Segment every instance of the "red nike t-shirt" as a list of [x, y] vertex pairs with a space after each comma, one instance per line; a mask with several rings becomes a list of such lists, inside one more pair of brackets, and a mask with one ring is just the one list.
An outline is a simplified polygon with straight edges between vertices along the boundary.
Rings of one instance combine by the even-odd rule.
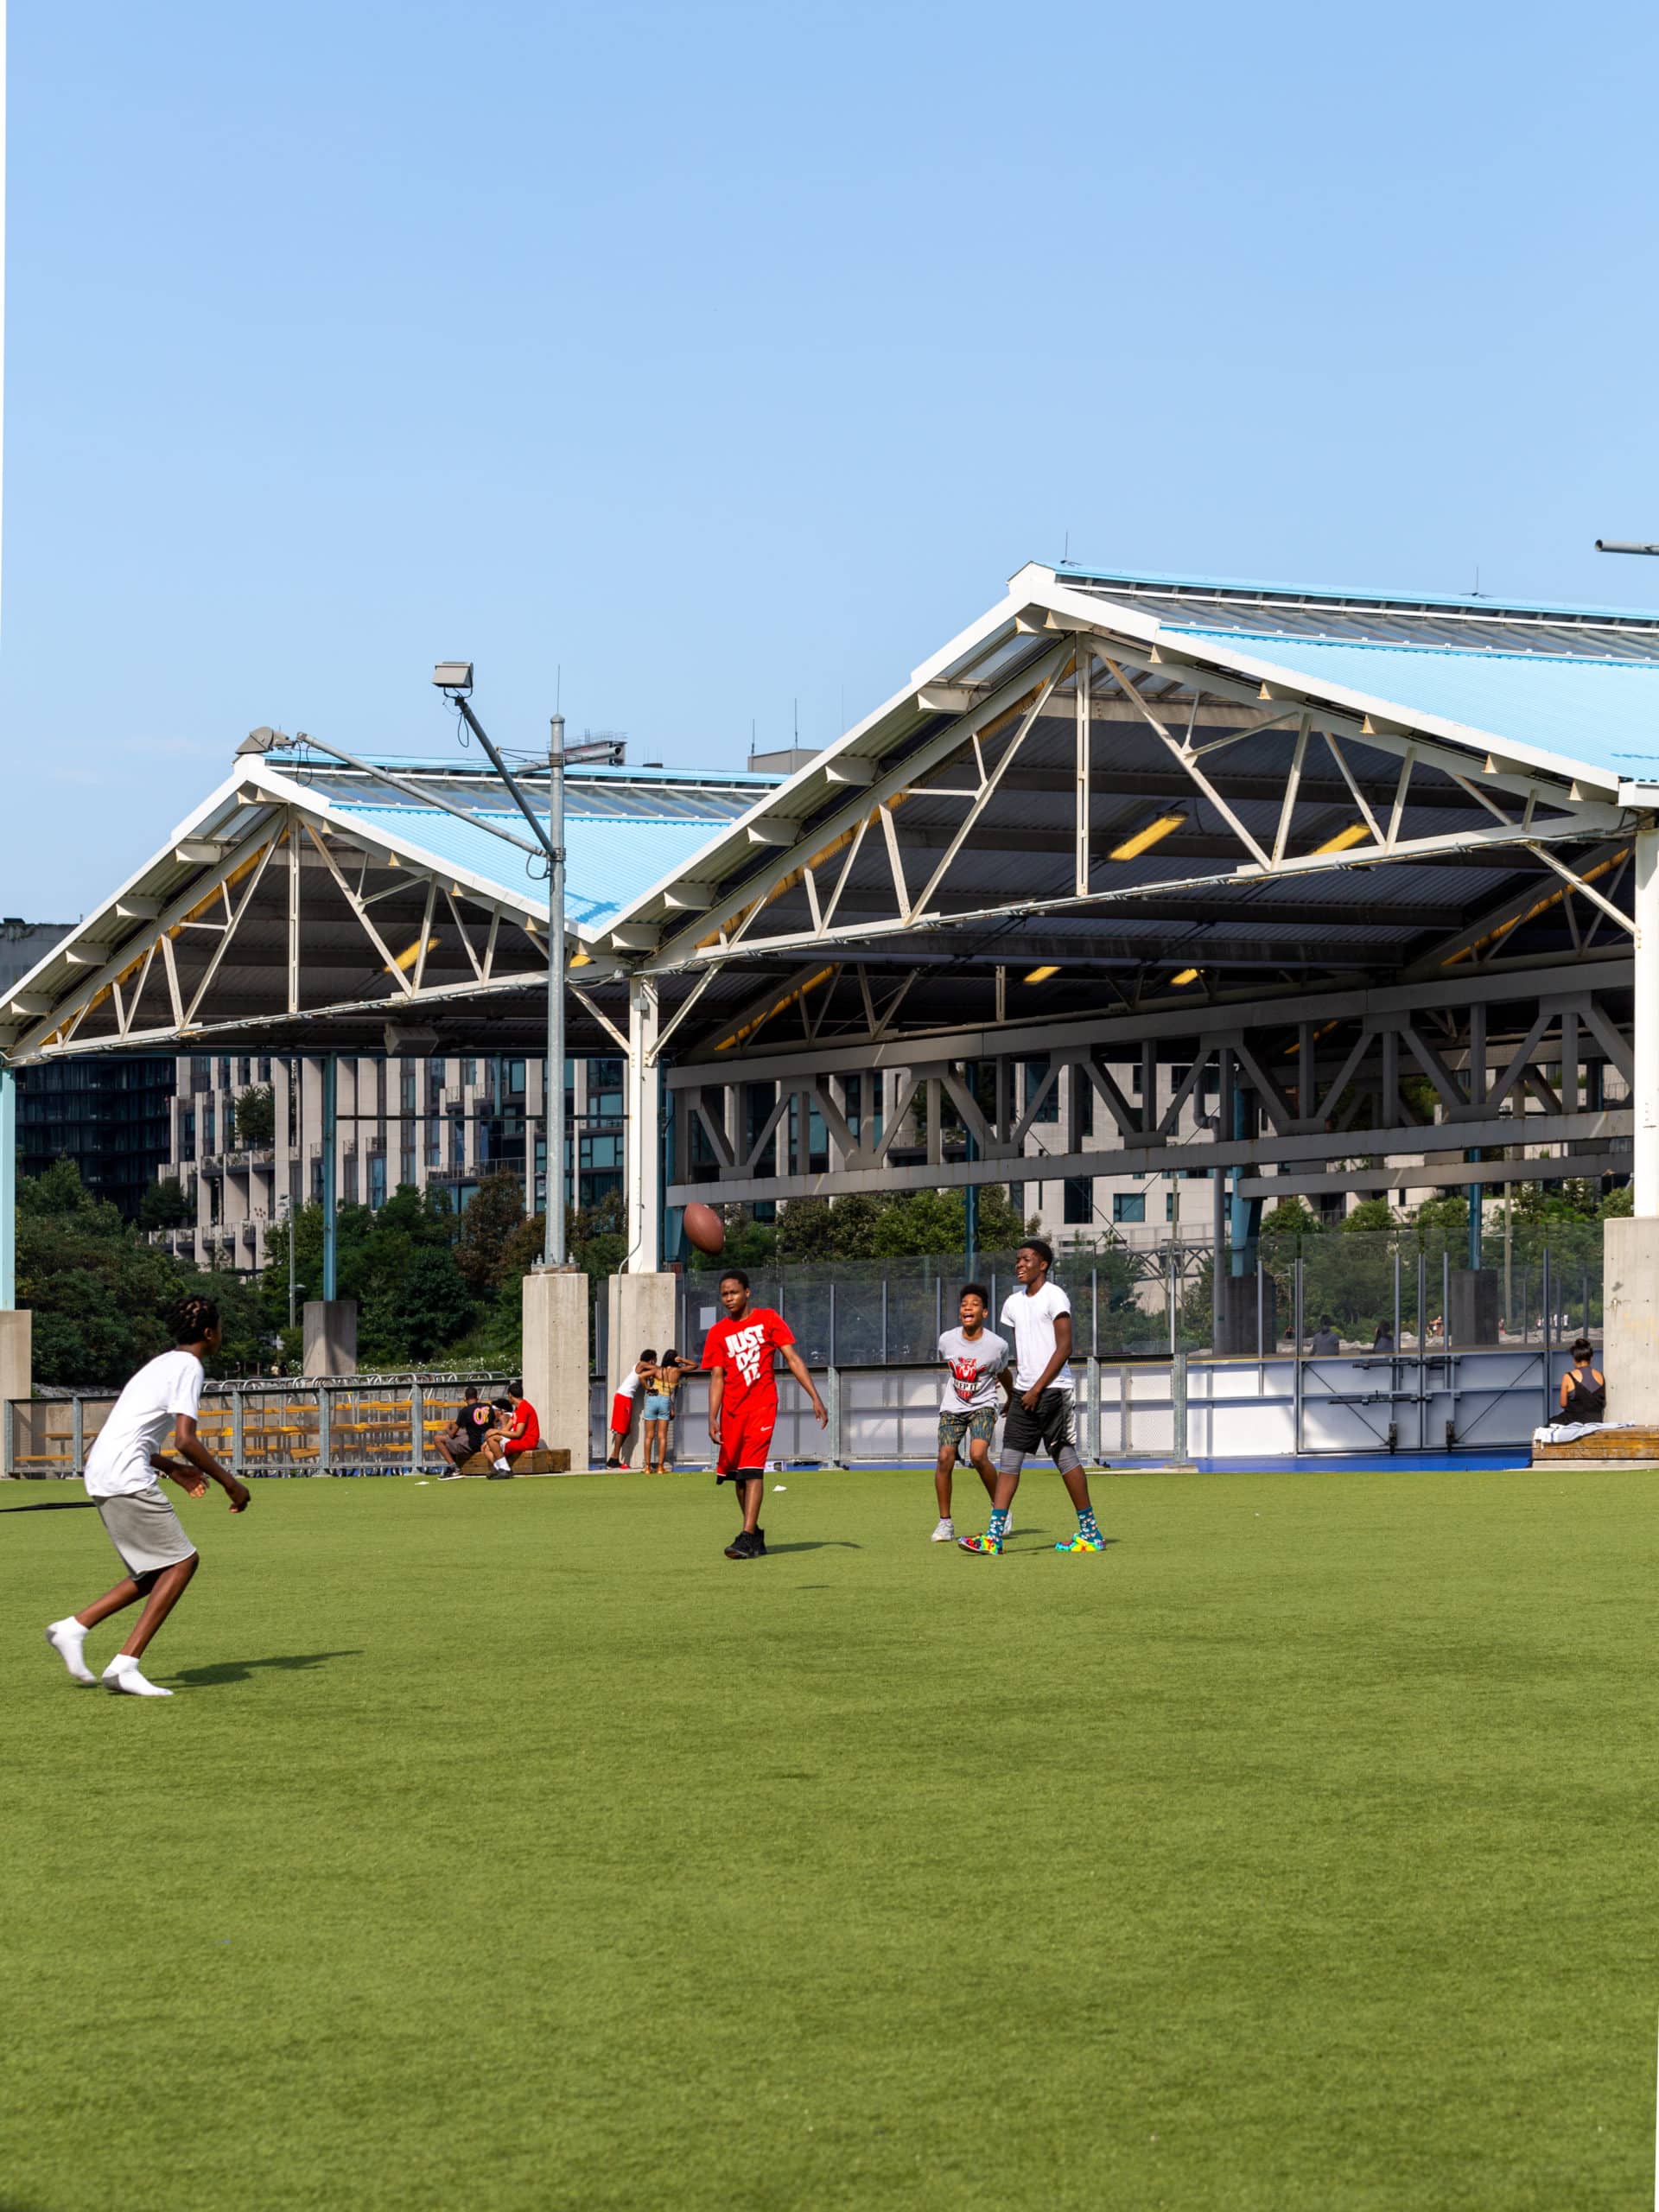
[[509, 1452], [537, 1448], [539, 1445], [539, 1424], [536, 1411], [527, 1400], [521, 1399], [518, 1402], [512, 1422], [505, 1440], [505, 1447]]
[[774, 1358], [777, 1349], [797, 1341], [785, 1319], [772, 1309], [753, 1306], [741, 1320], [725, 1317], [709, 1332], [702, 1364], [705, 1370], [724, 1370], [722, 1420], [736, 1416], [741, 1410], [768, 1409], [775, 1414], [778, 1402]]

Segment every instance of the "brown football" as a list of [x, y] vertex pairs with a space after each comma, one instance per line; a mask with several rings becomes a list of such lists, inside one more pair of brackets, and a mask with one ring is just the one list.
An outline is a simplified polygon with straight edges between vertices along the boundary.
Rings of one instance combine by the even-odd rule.
[[717, 1211], [705, 1204], [693, 1203], [684, 1208], [683, 1223], [686, 1237], [698, 1249], [709, 1255], [717, 1255], [723, 1249], [725, 1238], [723, 1222]]

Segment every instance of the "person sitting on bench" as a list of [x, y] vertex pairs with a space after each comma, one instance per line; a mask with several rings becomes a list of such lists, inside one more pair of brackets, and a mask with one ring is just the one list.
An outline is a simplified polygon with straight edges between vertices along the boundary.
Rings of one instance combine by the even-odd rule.
[[435, 1438], [435, 1447], [451, 1471], [440, 1479], [457, 1478], [465, 1461], [480, 1450], [492, 1423], [492, 1408], [480, 1402], [477, 1386], [467, 1386], [454, 1420]]
[[1593, 1345], [1582, 1337], [1573, 1344], [1572, 1353], [1574, 1364], [1561, 1378], [1560, 1392], [1560, 1416], [1561, 1422], [1595, 1426], [1605, 1423], [1606, 1393], [1605, 1375], [1593, 1367]]
[[510, 1384], [508, 1400], [496, 1402], [499, 1409], [504, 1410], [509, 1417], [505, 1427], [499, 1425], [492, 1428], [485, 1447], [491, 1453], [493, 1474], [499, 1477], [512, 1473], [512, 1460], [540, 1447], [538, 1417], [524, 1395], [522, 1381]]

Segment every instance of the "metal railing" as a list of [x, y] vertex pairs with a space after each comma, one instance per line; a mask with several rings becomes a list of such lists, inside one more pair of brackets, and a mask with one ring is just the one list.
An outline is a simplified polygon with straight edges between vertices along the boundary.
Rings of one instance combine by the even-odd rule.
[[[1562, 1348], [1421, 1345], [1379, 1354], [1355, 1350], [1328, 1356], [1266, 1351], [1259, 1357], [1084, 1357], [1076, 1363], [1079, 1447], [1089, 1464], [1166, 1462], [1243, 1466], [1313, 1459], [1492, 1453], [1525, 1459], [1533, 1430], [1554, 1417], [1556, 1394], [1571, 1355]], [[456, 1414], [465, 1383], [499, 1395], [505, 1376], [401, 1374], [319, 1382], [271, 1378], [208, 1386], [199, 1418], [203, 1441], [239, 1476], [422, 1474], [441, 1466], [432, 1440]], [[884, 1466], [930, 1464], [935, 1455], [942, 1370], [932, 1361], [811, 1366], [830, 1420], [821, 1430], [798, 1384], [783, 1373], [772, 1457], [778, 1464]], [[8, 1478], [74, 1478], [116, 1400], [108, 1390], [11, 1401], [5, 1406], [3, 1472]], [[669, 1444], [673, 1464], [686, 1469], [711, 1466], [705, 1375], [690, 1375], [676, 1395]], [[608, 1408], [603, 1377], [593, 1376], [588, 1389], [589, 1465], [603, 1465]], [[629, 1457], [643, 1464], [643, 1439], [636, 1424]]]

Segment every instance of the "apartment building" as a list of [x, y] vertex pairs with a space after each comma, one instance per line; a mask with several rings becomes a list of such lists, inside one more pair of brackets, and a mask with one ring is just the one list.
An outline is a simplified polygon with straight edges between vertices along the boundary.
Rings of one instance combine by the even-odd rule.
[[[335, 1188], [338, 1203], [378, 1208], [400, 1185], [440, 1189], [456, 1209], [464, 1208], [484, 1176], [506, 1169], [523, 1179], [527, 1210], [541, 1211], [547, 1188], [543, 1065], [531, 1058], [480, 1056], [438, 1058], [340, 1058], [337, 1063]], [[198, 1054], [178, 1058], [168, 1154], [158, 1178], [178, 1182], [194, 1220], [166, 1234], [163, 1241], [181, 1256], [250, 1271], [265, 1265], [269, 1229], [293, 1207], [321, 1199], [323, 1183], [323, 1068], [321, 1059]], [[621, 1189], [623, 1163], [622, 1071], [620, 1057], [566, 1061], [566, 1199], [588, 1206]]]

